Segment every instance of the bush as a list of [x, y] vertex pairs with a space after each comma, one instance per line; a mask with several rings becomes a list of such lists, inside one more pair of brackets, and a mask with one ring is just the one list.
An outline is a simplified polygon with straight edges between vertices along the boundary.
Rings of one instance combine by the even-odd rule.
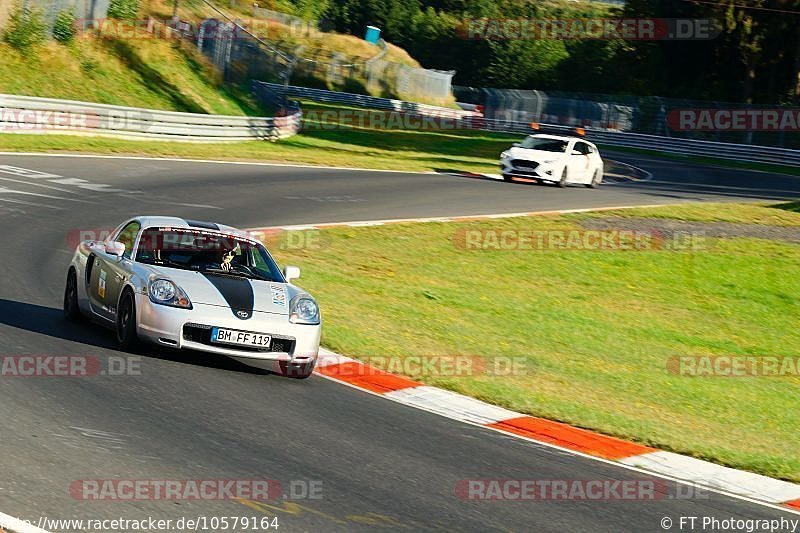
[[53, 36], [57, 41], [65, 44], [72, 41], [76, 33], [76, 19], [73, 11], [60, 11], [55, 21], [52, 32]]
[[19, 5], [12, 12], [9, 18], [7, 28], [3, 35], [5, 41], [15, 48], [21, 50], [26, 50], [45, 41], [47, 28], [40, 11], [34, 8], [24, 9]]
[[139, 0], [111, 0], [107, 13], [108, 17], [123, 20], [135, 20], [137, 16], [139, 8]]

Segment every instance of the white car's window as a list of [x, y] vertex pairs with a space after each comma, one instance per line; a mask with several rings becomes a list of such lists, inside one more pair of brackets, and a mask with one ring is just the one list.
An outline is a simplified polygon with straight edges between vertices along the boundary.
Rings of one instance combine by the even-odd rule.
[[587, 155], [592, 152], [588, 144], [584, 142], [579, 141], [575, 143], [575, 145], [574, 150], [578, 151], [578, 152], [583, 155]]
[[234, 236], [186, 228], [147, 228], [142, 233], [138, 247], [136, 260], [141, 263], [180, 269], [245, 277], [253, 279], [280, 282], [285, 281], [279, 269], [267, 251], [261, 244], [238, 238]]
[[528, 149], [532, 149], [536, 150], [562, 153], [566, 152], [568, 142], [563, 140], [537, 137], [527, 137], [520, 143], [520, 147]]

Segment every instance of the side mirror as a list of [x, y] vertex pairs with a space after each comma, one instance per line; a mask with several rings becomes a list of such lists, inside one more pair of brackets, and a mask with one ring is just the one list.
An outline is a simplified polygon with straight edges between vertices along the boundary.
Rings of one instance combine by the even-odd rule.
[[117, 256], [117, 258], [121, 258], [125, 251], [125, 244], [121, 242], [115, 241], [110, 241], [105, 243], [105, 252], [111, 255]]
[[521, 143], [517, 142], [518, 143], [513, 143], [512, 147], [521, 147]]
[[298, 279], [300, 276], [300, 268], [296, 266], [288, 266], [288, 265], [284, 267], [283, 272], [285, 279], [289, 283], [294, 279]]

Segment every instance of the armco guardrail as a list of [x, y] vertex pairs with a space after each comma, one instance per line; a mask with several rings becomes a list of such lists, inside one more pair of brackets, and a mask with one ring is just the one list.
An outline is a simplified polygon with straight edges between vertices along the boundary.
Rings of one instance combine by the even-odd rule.
[[244, 117], [163, 111], [65, 100], [0, 94], [0, 133], [74, 133], [117, 136], [132, 139], [153, 139], [192, 142], [218, 142], [252, 140], [275, 140], [296, 134], [300, 127], [301, 113], [299, 109], [281, 117]]
[[332, 103], [400, 112], [403, 113], [459, 119], [469, 117], [478, 116], [475, 112], [392, 99], [382, 98], [365, 95], [296, 86], [284, 86], [279, 84], [260, 82], [253, 83], [268, 91], [272, 92], [277, 96], [284, 96], [288, 98], [298, 98], [321, 102]]
[[[800, 150], [763, 146], [727, 143], [660, 136], [586, 128], [587, 138], [594, 142], [612, 147], [623, 147], [645, 149], [680, 155], [706, 156], [721, 159], [789, 165], [800, 165]], [[285, 94], [289, 97], [407, 113], [460, 119], [462, 126], [466, 129], [529, 134], [535, 132], [529, 123], [486, 119], [472, 111], [460, 110], [354, 94], [292, 86], [287, 87], [277, 84], [261, 84], [277, 94]], [[572, 131], [574, 126], [540, 124], [542, 128], [550, 131], [568, 133]]]
[[[789, 165], [800, 165], [800, 150], [773, 147], [727, 143], [622, 132], [589, 128], [585, 128], [587, 138], [593, 142], [612, 147], [622, 147], [652, 150], [679, 155], [703, 156], [721, 159]], [[476, 129], [530, 134], [535, 132], [528, 123], [491, 120], [485, 119], [473, 122], [483, 125]], [[574, 126], [540, 124], [540, 128], [557, 133], [569, 134], [574, 130]]]
[[708, 141], [619, 132], [587, 130], [587, 137], [597, 143], [614, 147], [624, 147], [653, 150], [680, 155], [702, 156], [730, 160], [779, 164], [794, 166], [800, 166], [800, 150], [773, 147], [716, 142]]

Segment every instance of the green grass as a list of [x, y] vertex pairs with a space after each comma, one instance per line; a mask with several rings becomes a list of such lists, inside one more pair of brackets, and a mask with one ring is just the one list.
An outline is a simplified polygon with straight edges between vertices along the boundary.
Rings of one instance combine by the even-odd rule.
[[600, 149], [646, 155], [650, 155], [658, 157], [691, 163], [752, 170], [757, 170], [765, 172], [780, 173], [791, 175], [800, 176], [800, 168], [795, 166], [734, 160], [703, 156], [694, 156], [674, 154], [661, 151], [646, 149], [605, 145], [599, 144]]
[[514, 141], [515, 137], [502, 137], [488, 133], [484, 135], [471, 132], [444, 132], [385, 131], [377, 135], [371, 130], [348, 129], [344, 130], [312, 130], [276, 143], [257, 141], [223, 144], [195, 144], [155, 141], [131, 141], [102, 137], [51, 135], [0, 135], [0, 150], [8, 151], [75, 152], [124, 155], [136, 155], [273, 162], [409, 171], [427, 171], [454, 170], [472, 172], [497, 172], [498, 154]]
[[165, 110], [234, 115], [259, 115], [261, 111], [251, 98], [235, 88], [223, 87], [219, 77], [205, 59], [192, 49], [181, 42], [151, 39], [133, 40], [79, 38], [67, 46], [51, 42], [24, 54], [0, 42], [0, 93], [55, 98]]
[[[800, 378], [690, 378], [668, 373], [669, 358], [682, 355], [800, 355], [800, 286], [794, 279], [800, 252], [798, 245], [751, 239], [711, 240], [707, 249], [691, 252], [659, 251], [466, 251], [453, 243], [459, 229], [525, 230], [576, 229], [580, 215], [507, 219], [460, 224], [446, 223], [402, 224], [378, 227], [325, 229], [318, 249], [275, 250], [280, 262], [300, 265], [304, 272], [301, 285], [317, 296], [324, 313], [324, 344], [331, 349], [354, 356], [463, 355], [524, 357], [526, 374], [513, 376], [415, 377], [426, 382], [533, 415], [547, 417], [670, 450], [785, 479], [800, 481], [800, 412]], [[800, 214], [764, 206], [717, 205], [708, 218], [800, 225]], [[655, 209], [651, 213], [698, 220], [702, 208], [690, 205]]]
[[[700, 222], [724, 222], [796, 227], [800, 225], [800, 202], [775, 203], [771, 202], [756, 202], [743, 204], [715, 203], [696, 203], [681, 205], [666, 205], [656, 209], [636, 208], [605, 212], [604, 216], [660, 218]], [[584, 218], [596, 216], [593, 212], [584, 214], [576, 214], [575, 218]]]

